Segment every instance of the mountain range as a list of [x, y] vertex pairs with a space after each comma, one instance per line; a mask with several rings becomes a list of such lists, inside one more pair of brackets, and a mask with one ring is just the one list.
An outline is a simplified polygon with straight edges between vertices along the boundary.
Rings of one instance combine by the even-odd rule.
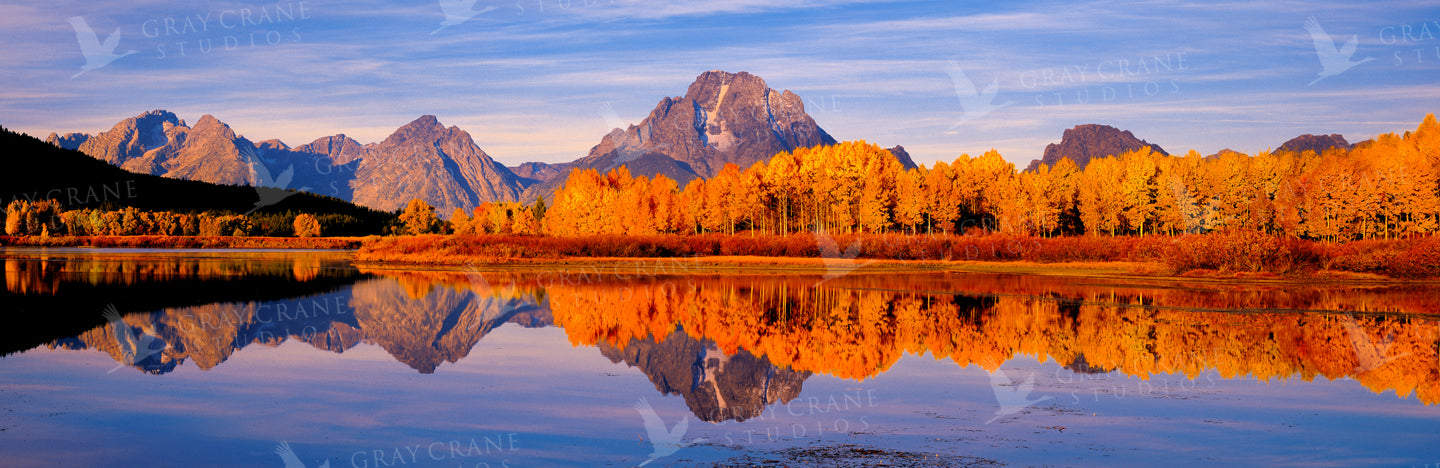
[[[74, 149], [132, 172], [220, 184], [292, 188], [335, 197], [378, 210], [395, 211], [413, 198], [423, 198], [446, 213], [455, 208], [470, 209], [486, 201], [515, 201], [527, 183], [503, 165], [496, 162], [475, 144], [470, 134], [456, 127], [444, 127], [435, 116], [425, 115], [401, 127], [380, 143], [364, 145], [342, 134], [322, 138], [293, 149], [277, 139], [253, 143], [211, 115], [202, 116], [193, 127], [169, 111], [156, 110], [123, 120], [107, 131], [93, 136], [79, 134], [51, 135], [46, 141], [63, 148]], [[270, 174], [290, 174], [288, 181]]]
[[[1035, 171], [1042, 165], [1051, 166], [1063, 159], [1069, 159], [1076, 164], [1077, 169], [1082, 169], [1093, 159], [1117, 155], [1147, 147], [1157, 154], [1171, 155], [1161, 147], [1134, 136], [1132, 132], [1106, 125], [1094, 124], [1084, 124], [1065, 130], [1060, 142], [1047, 145], [1042, 158], [1033, 161], [1024, 171]], [[1279, 146], [1275, 151], [1303, 152], [1308, 151], [1319, 153], [1331, 148], [1349, 149], [1362, 143], [1351, 145], [1340, 134], [1322, 135], [1305, 134], [1287, 141]], [[1227, 148], [1206, 157], [1212, 159], [1231, 154], [1245, 154]]]
[[[605, 171], [625, 165], [635, 177], [664, 175], [683, 185], [692, 180], [712, 177], [730, 163], [745, 169], [780, 152], [837, 142], [806, 113], [802, 99], [792, 92], [771, 89], [762, 78], [745, 72], [708, 71], [698, 76], [683, 96], [662, 98], [646, 118], [637, 124], [611, 130], [584, 157], [565, 163], [528, 162], [511, 168], [497, 162], [477, 145], [469, 133], [455, 126], [446, 127], [434, 115], [424, 115], [400, 127], [379, 143], [363, 144], [343, 134], [324, 137], [294, 148], [278, 140], [250, 141], [213, 116], [204, 114], [192, 127], [169, 111], [155, 110], [122, 120], [109, 130], [96, 135], [52, 133], [45, 141], [62, 148], [73, 149], [132, 172], [220, 184], [292, 188], [337, 198], [382, 211], [396, 211], [415, 198], [424, 199], [445, 217], [458, 208], [468, 211], [485, 202], [549, 200], [575, 169]], [[1168, 156], [1163, 148], [1109, 125], [1087, 124], [1065, 130], [1060, 142], [1048, 145], [1043, 155], [1024, 170], [1031, 171], [1067, 158], [1083, 169], [1090, 160], [1146, 147]], [[1321, 151], [1331, 147], [1351, 147], [1340, 135], [1305, 135], [1285, 143], [1280, 149]], [[899, 145], [889, 150], [907, 169], [917, 167], [904, 148]]]
[[[278, 140], [250, 141], [216, 118], [205, 114], [192, 127], [170, 111], [155, 110], [122, 120], [109, 130], [95, 135], [76, 133], [50, 135], [46, 141], [62, 148], [74, 149], [132, 172], [231, 185], [278, 186], [281, 179], [268, 175], [291, 173], [286, 187], [332, 196], [378, 210], [395, 211], [416, 197], [425, 200], [446, 216], [457, 208], [469, 211], [484, 202], [532, 200], [551, 197], [574, 169], [608, 170], [624, 165], [636, 176], [664, 175], [684, 184], [693, 179], [715, 176], [727, 163], [747, 168], [780, 152], [837, 142], [806, 113], [802, 99], [792, 92], [772, 89], [759, 77], [743, 72], [712, 71], [701, 74], [682, 97], [665, 97], [642, 122], [609, 132], [586, 156], [569, 163], [528, 162], [512, 168], [501, 165], [477, 145], [467, 131], [442, 125], [434, 115], [424, 115], [401, 127], [380, 143], [363, 144], [341, 133], [293, 148]], [[890, 150], [905, 167], [916, 167], [903, 146]]]

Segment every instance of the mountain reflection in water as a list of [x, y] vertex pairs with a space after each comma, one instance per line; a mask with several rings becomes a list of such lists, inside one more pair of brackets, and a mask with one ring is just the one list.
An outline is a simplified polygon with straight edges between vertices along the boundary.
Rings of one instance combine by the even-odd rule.
[[[166, 374], [188, 359], [201, 369], [214, 368], [248, 345], [274, 346], [291, 339], [340, 354], [362, 343], [378, 345], [396, 360], [425, 375], [465, 357], [491, 331], [509, 322], [526, 327], [561, 326], [574, 346], [593, 346], [609, 360], [639, 369], [661, 393], [682, 395], [695, 416], [710, 422], [755, 418], [769, 405], [796, 399], [805, 380], [815, 373], [855, 380], [876, 378], [906, 354], [926, 354], [964, 367], [974, 363], [992, 370], [1020, 353], [1053, 360], [1080, 373], [1118, 372], [1136, 377], [1177, 373], [1192, 377], [1212, 369], [1225, 378], [1249, 376], [1265, 380], [1352, 378], [1376, 393], [1392, 390], [1402, 399], [1414, 395], [1427, 406], [1440, 400], [1435, 295], [1420, 287], [1238, 286], [1215, 283], [1118, 282], [1029, 276], [926, 273], [899, 275], [854, 274], [815, 285], [818, 277], [765, 275], [587, 276], [578, 281], [558, 273], [344, 270], [323, 256], [272, 262], [228, 263], [194, 259], [90, 262], [6, 259], [7, 295], [33, 298], [116, 286], [157, 287], [180, 280], [203, 286], [149, 312], [125, 315], [123, 328], [111, 323], [47, 343], [50, 348], [97, 349], [125, 363], [120, 331], [163, 343], [163, 349], [131, 365], [147, 373]], [[291, 297], [246, 300], [230, 284], [268, 276], [296, 285], [339, 279]]]

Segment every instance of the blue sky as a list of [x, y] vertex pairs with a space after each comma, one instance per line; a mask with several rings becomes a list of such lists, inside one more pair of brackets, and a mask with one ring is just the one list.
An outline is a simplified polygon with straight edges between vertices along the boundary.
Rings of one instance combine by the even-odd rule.
[[[341, 132], [369, 144], [424, 113], [469, 131], [484, 150], [503, 163], [568, 161], [583, 156], [610, 128], [601, 107], [608, 103], [626, 123], [638, 123], [664, 96], [680, 96], [697, 75], [707, 70], [748, 71], [805, 98], [808, 112], [835, 138], [906, 146], [922, 164], [995, 149], [1022, 167], [1070, 127], [1090, 122], [1117, 126], [1177, 154], [1193, 148], [1207, 155], [1227, 147], [1247, 152], [1267, 149], [1301, 133], [1341, 133], [1353, 142], [1411, 128], [1440, 105], [1440, 1], [1326, 2], [1001, 2], [817, 0], [789, 1], [477, 0], [471, 11], [489, 10], [437, 31], [446, 17], [438, 0], [405, 2], [320, 0], [253, 2], [153, 0], [122, 1], [10, 0], [0, 7], [0, 125], [42, 137], [53, 131], [94, 133], [149, 109], [167, 108], [193, 124], [203, 114], [213, 114], [253, 141], [278, 138], [293, 146]], [[68, 17], [81, 16], [102, 41], [118, 27], [122, 35], [114, 53], [137, 52], [72, 78], [87, 62]], [[1349, 62], [1371, 59], [1310, 85], [1323, 69], [1306, 22], [1312, 16], [1339, 49], [1354, 35], [1358, 44]], [[952, 75], [957, 71], [979, 91], [995, 83], [995, 97], [961, 101]]]

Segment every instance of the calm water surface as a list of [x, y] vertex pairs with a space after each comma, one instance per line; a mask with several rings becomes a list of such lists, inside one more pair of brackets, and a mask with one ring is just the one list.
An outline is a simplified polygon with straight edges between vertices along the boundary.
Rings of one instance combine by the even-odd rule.
[[1440, 463], [1440, 290], [1417, 286], [1360, 287], [1337, 284], [1239, 286], [1208, 282], [1174, 282], [946, 273], [818, 275], [703, 273], [676, 259], [546, 271], [381, 269], [351, 266], [346, 253], [315, 252], [0, 249], [5, 268], [3, 356], [0, 360], [0, 466], [499, 467], [562, 466], [774, 466], [1213, 465], [1435, 466]]

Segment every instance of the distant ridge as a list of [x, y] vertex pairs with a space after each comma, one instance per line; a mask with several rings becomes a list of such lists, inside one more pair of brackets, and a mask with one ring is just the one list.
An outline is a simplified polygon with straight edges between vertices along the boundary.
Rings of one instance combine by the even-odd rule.
[[1121, 154], [1149, 146], [1155, 152], [1165, 155], [1170, 155], [1160, 147], [1138, 138], [1129, 131], [1123, 131], [1111, 126], [1096, 124], [1087, 124], [1074, 127], [1064, 132], [1060, 143], [1047, 145], [1043, 157], [1032, 162], [1024, 171], [1035, 171], [1042, 165], [1052, 166], [1066, 157], [1076, 164], [1078, 169], [1083, 169], [1092, 159]]
[[1276, 151], [1288, 151], [1299, 152], [1312, 151], [1318, 154], [1323, 152], [1332, 148], [1337, 148], [1348, 150], [1352, 148], [1351, 144], [1347, 142], [1343, 136], [1338, 134], [1320, 135], [1304, 134], [1287, 141], [1280, 146]]

